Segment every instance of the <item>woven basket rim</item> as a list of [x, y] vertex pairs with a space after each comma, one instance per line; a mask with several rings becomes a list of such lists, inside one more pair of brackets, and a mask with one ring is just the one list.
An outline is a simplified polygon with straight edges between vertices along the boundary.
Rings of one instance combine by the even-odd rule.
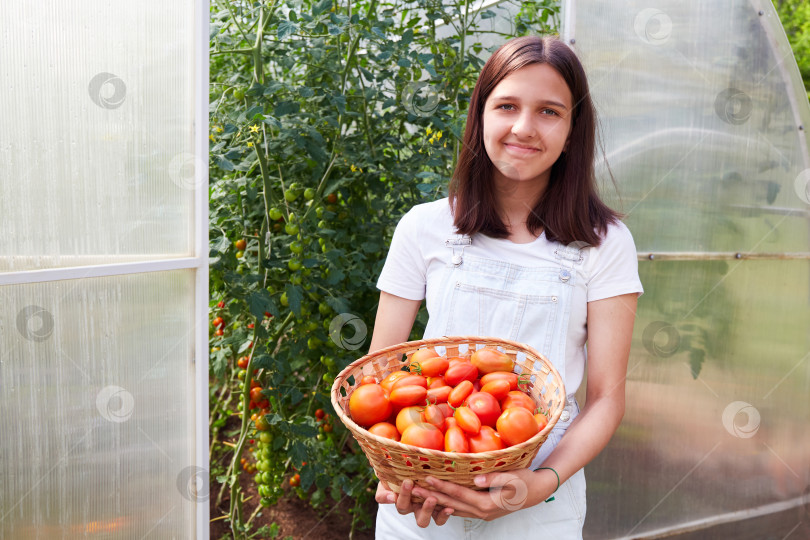
[[[477, 457], [483, 460], [494, 459], [514, 453], [519, 453], [536, 445], [537, 440], [544, 439], [557, 423], [566, 404], [567, 398], [563, 380], [558, 371], [548, 358], [529, 345], [506, 339], [486, 336], [445, 336], [447, 337], [431, 338], [404, 342], [386, 347], [367, 354], [349, 364], [336, 376], [331, 389], [331, 400], [333, 408], [340, 419], [351, 431], [359, 431], [362, 435], [394, 450], [423, 454], [451, 459], [458, 457], [466, 459]], [[452, 345], [475, 343], [482, 341], [494, 342], [533, 355], [543, 360], [551, 373], [558, 379], [562, 393], [561, 400], [562, 405], [555, 410], [544, 429], [522, 443], [498, 450], [486, 452], [464, 453], [440, 451], [409, 445], [370, 433], [367, 429], [354, 422], [339, 404], [341, 385], [355, 368], [360, 367], [380, 356], [403, 349]]]

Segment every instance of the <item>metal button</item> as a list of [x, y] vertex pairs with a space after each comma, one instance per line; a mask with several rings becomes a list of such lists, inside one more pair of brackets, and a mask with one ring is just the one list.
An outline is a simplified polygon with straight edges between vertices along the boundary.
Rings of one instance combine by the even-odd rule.
[[563, 410], [560, 417], [560, 421], [563, 422], [567, 422], [570, 418], [570, 414], [568, 410]]
[[570, 279], [571, 275], [569, 271], [564, 269], [561, 271], [559, 276], [561, 281], [565, 283], [566, 282]]
[[558, 299], [557, 296], [552, 296], [552, 302], [556, 303]]

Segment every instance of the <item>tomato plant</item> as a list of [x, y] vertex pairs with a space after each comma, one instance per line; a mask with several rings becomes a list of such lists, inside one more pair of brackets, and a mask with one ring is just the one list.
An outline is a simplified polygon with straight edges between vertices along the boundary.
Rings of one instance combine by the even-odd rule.
[[[353, 524], [371, 526], [366, 509], [373, 500], [374, 479], [366, 459], [343, 424], [316, 415], [316, 410], [330, 410], [330, 387], [339, 371], [366, 351], [379, 295], [375, 286], [396, 221], [413, 205], [443, 196], [458, 153], [470, 90], [488, 53], [474, 36], [478, 23], [496, 12], [479, 9], [465, 18], [465, 38], [437, 35], [437, 22], [448, 13], [463, 13], [466, 2], [452, 1], [440, 11], [427, 0], [395, 6], [372, 0], [344, 3], [333, 0], [303, 0], [287, 4], [238, 0], [211, 2], [209, 248], [212, 328], [210, 362], [211, 479], [220, 488], [212, 505], [212, 519], [225, 517], [235, 538], [246, 538], [257, 511], [278, 501], [295, 465], [300, 482], [294, 491], [317, 508], [347, 496], [355, 500]], [[511, 22], [520, 33], [548, 31], [535, 23], [556, 14], [526, 7]], [[255, 508], [247, 512], [238, 476], [254, 469], [260, 497]], [[411, 337], [420, 337], [427, 314], [420, 312]], [[356, 328], [344, 322], [351, 316], [363, 323]]]

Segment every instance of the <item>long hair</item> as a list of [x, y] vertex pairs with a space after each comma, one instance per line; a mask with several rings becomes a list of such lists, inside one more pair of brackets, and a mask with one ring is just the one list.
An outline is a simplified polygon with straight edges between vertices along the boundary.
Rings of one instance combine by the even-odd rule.
[[479, 76], [471, 97], [463, 142], [457, 165], [449, 185], [449, 196], [456, 229], [459, 233], [471, 235], [479, 232], [495, 238], [507, 238], [509, 232], [497, 211], [493, 178], [494, 166], [486, 152], [483, 139], [483, 110], [487, 99], [495, 87], [512, 72], [530, 64], [545, 63], [555, 69], [565, 81], [573, 97], [572, 125], [568, 147], [552, 166], [548, 185], [528, 216], [527, 227], [535, 236], [544, 229], [547, 240], [569, 244], [579, 241], [597, 247], [609, 224], [622, 217], [599, 199], [594, 169], [597, 119], [594, 106], [591, 100], [585, 70], [576, 55], [565, 43], [554, 37], [525, 36], [508, 40], [488, 59]]

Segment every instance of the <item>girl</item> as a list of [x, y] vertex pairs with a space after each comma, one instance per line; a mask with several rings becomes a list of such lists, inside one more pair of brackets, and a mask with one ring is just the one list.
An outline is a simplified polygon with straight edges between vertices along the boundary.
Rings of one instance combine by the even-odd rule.
[[[472, 93], [460, 160], [449, 186], [449, 198], [415, 206], [399, 222], [378, 284], [381, 294], [371, 346], [372, 351], [408, 340], [421, 300], [425, 299], [429, 318], [424, 338], [460, 335], [494, 336], [526, 343], [549, 358], [563, 377], [568, 396], [565, 410], [529, 469], [477, 476], [476, 485], [490, 489], [478, 491], [428, 477], [429, 490], [406, 480], [398, 497], [382, 481], [378, 487], [377, 539], [455, 538], [510, 539], [531, 537], [564, 539], [581, 538], [585, 512], [584, 467], [606, 446], [624, 414], [624, 383], [638, 296], [643, 292], [637, 270], [636, 250], [630, 232], [598, 197], [594, 174], [596, 120], [583, 67], [570, 48], [558, 39], [531, 36], [512, 39], [499, 48], [485, 64]], [[581, 412], [574, 396], [587, 369], [586, 403]], [[425, 499], [423, 504], [411, 504], [411, 493]]]

